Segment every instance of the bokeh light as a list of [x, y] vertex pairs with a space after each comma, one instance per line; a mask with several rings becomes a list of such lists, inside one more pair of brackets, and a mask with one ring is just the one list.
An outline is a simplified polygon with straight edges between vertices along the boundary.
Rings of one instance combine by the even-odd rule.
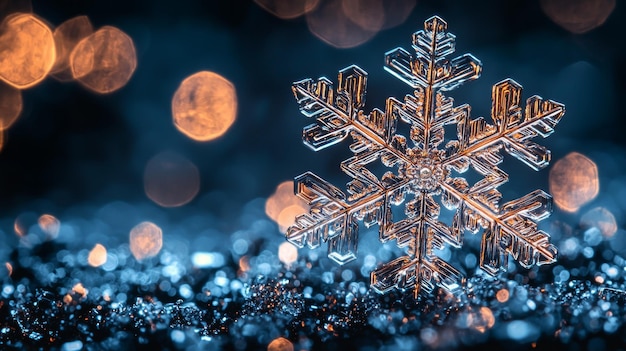
[[549, 178], [549, 187], [555, 203], [561, 209], [568, 212], [575, 212], [582, 206], [595, 198], [599, 191], [599, 183], [597, 166], [594, 162], [585, 156], [577, 152], [573, 152], [556, 162], [550, 171]]
[[51, 75], [56, 79], [63, 81], [68, 81], [73, 80], [70, 64], [70, 54], [79, 42], [93, 33], [93, 27], [90, 20], [87, 16], [77, 16], [64, 22], [55, 29], [53, 34], [56, 47], [56, 61], [51, 71]]
[[573, 33], [578, 34], [587, 32], [603, 24], [607, 19], [614, 9], [616, 4], [616, 0], [541, 0], [541, 7], [546, 15], [554, 22], [565, 29]]
[[88, 293], [88, 289], [85, 288], [82, 283], [76, 283], [72, 288], [72, 292], [76, 294], [81, 295], [81, 297], [86, 297]]
[[[306, 14], [307, 25], [311, 33], [331, 46], [339, 48], [350, 48], [358, 46], [366, 42], [375, 36], [378, 30], [373, 30], [365, 29], [350, 19], [344, 11], [344, 0], [328, 0], [320, 3], [316, 9]], [[358, 16], [358, 12], [356, 9], [353, 14]], [[379, 26], [382, 27], [382, 22]]]
[[284, 242], [279, 245], [278, 252], [278, 257], [281, 262], [288, 266], [292, 264], [297, 261], [298, 257], [298, 249], [292, 244], [288, 242]]
[[278, 185], [274, 193], [266, 200], [265, 207], [265, 214], [279, 225], [279, 230], [284, 233], [294, 222], [297, 215], [303, 214], [309, 212], [309, 207], [307, 203], [294, 194], [294, 181], [284, 181]]
[[474, 329], [482, 333], [486, 332], [487, 330], [492, 328], [495, 324], [495, 318], [491, 309], [485, 306], [481, 306], [477, 314], [473, 316], [472, 325]]
[[156, 256], [160, 251], [163, 245], [162, 232], [161, 228], [151, 222], [146, 221], [135, 226], [130, 232], [130, 250], [134, 257], [139, 261]]
[[215, 139], [223, 135], [235, 121], [237, 112], [237, 99], [235, 87], [231, 82], [218, 74], [206, 71], [201, 71], [184, 79], [174, 94], [172, 101], [172, 108], [173, 122], [177, 129], [191, 139], [198, 141], [207, 141]]
[[583, 228], [590, 228], [594, 227], [598, 229], [606, 239], [614, 236], [617, 231], [617, 225], [616, 220], [614, 216], [610, 211], [605, 208], [601, 207], [597, 207], [590, 210], [584, 214], [581, 218], [580, 223]]
[[199, 191], [200, 185], [200, 176], [198, 168], [190, 161], [181, 155], [170, 151], [166, 151], [158, 154], [148, 161], [144, 170], [144, 189], [147, 196], [154, 202], [163, 207], [176, 207], [184, 205], [188, 203], [195, 198]]
[[17, 89], [2, 82], [0, 82], [0, 131], [5, 130], [12, 126], [21, 114], [23, 107], [22, 92]]
[[267, 348], [267, 351], [294, 351], [294, 347], [292, 343], [287, 339], [283, 337], [278, 337], [270, 342]]
[[89, 253], [88, 258], [88, 264], [93, 267], [98, 267], [106, 263], [107, 259], [107, 252], [106, 248], [102, 245], [100, 244], [96, 244]]
[[342, 0], [342, 9], [345, 15], [353, 22], [360, 26], [361, 28], [375, 32], [381, 30], [385, 21], [385, 6], [383, 0]]
[[49, 73], [55, 61], [55, 45], [52, 31], [44, 22], [32, 14], [18, 13], [6, 17], [0, 26], [0, 79], [19, 89], [29, 88], [41, 82]]
[[59, 233], [61, 224], [57, 218], [52, 215], [48, 214], [42, 214], [38, 219], [38, 224], [41, 230], [46, 234], [48, 238], [53, 239], [57, 237]]
[[283, 19], [292, 19], [300, 16], [314, 9], [318, 4], [320, 0], [254, 0], [254, 2], [267, 11], [277, 17]]
[[503, 303], [507, 302], [509, 299], [510, 294], [508, 290], [506, 289], [500, 289], [496, 294], [496, 298], [498, 302]]
[[111, 26], [105, 26], [80, 41], [72, 50], [69, 61], [73, 77], [87, 88], [95, 92], [105, 94], [118, 90], [127, 84], [137, 67], [137, 59], [135, 46], [131, 38], [119, 29]]

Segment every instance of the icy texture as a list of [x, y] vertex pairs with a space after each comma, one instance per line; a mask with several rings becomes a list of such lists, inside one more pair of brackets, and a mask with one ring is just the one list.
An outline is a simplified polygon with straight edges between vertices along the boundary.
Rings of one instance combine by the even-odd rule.
[[[510, 78], [493, 85], [491, 123], [482, 117], [471, 119], [469, 104], [454, 107], [453, 100], [443, 93], [480, 76], [482, 63], [469, 53], [449, 60], [455, 49], [455, 36], [447, 32], [447, 23], [437, 16], [426, 20], [424, 29], [413, 34], [414, 55], [399, 47], [385, 54], [385, 69], [416, 90], [402, 101], [388, 97], [384, 111], [375, 108], [370, 114], [364, 112], [367, 73], [355, 65], [340, 70], [336, 91], [328, 78], [307, 79], [294, 83], [293, 91], [302, 113], [317, 122], [304, 128], [302, 141], [315, 152], [338, 143], [350, 136], [354, 142], [349, 146], [354, 155], [341, 163], [341, 168], [351, 179], [345, 192], [309, 171], [295, 178], [295, 190], [298, 196], [310, 203], [311, 212], [298, 217], [286, 235], [288, 240], [299, 247], [317, 248], [322, 242], [328, 242], [328, 256], [342, 265], [356, 258], [360, 221], [367, 227], [378, 225], [381, 243], [394, 239], [399, 247], [406, 248], [405, 255], [384, 264], [371, 274], [371, 286], [381, 294], [395, 288], [429, 292], [438, 285], [452, 292], [463, 286], [464, 278], [460, 271], [436, 255], [434, 249], [443, 249], [447, 244], [457, 248], [462, 247], [464, 231], [482, 234], [480, 267], [491, 276], [506, 269], [509, 254], [525, 268], [555, 262], [557, 250], [549, 241], [549, 235], [537, 228], [536, 222], [547, 217], [551, 210], [551, 196], [544, 191], [536, 190], [518, 199], [502, 204], [498, 187], [508, 181], [508, 175], [499, 168], [503, 150], [535, 170], [543, 169], [550, 161], [550, 151], [530, 140], [538, 136], [547, 137], [564, 114], [564, 105], [534, 95], [521, 104], [521, 86]], [[449, 224], [441, 222], [440, 215], [441, 205], [454, 213]], [[481, 179], [472, 185], [460, 175], [471, 169]], [[377, 176], [371, 166], [379, 160], [389, 171]], [[406, 123], [411, 131], [408, 138], [397, 133], [399, 122]], [[456, 124], [456, 136], [444, 135], [444, 126]], [[396, 207], [404, 204], [403, 215]]]

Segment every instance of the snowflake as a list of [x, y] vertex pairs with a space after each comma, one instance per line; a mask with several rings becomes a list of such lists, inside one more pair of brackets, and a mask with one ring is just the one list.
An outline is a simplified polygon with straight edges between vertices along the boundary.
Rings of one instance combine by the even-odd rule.
[[[547, 137], [564, 114], [564, 105], [535, 96], [528, 98], [522, 114], [520, 85], [509, 78], [493, 85], [491, 123], [481, 117], [471, 120], [469, 104], [453, 107], [453, 100], [442, 94], [480, 76], [482, 63], [469, 53], [450, 60], [447, 56], [455, 51], [455, 36], [447, 32], [447, 22], [435, 16], [425, 21], [424, 29], [413, 34], [414, 55], [399, 47], [385, 54], [385, 69], [414, 89], [414, 94], [405, 96], [404, 102], [388, 97], [384, 111], [376, 109], [367, 114], [363, 111], [368, 73], [354, 65], [339, 71], [337, 91], [328, 78], [307, 79], [294, 83], [293, 90], [302, 114], [316, 119], [316, 123], [303, 128], [303, 142], [315, 151], [334, 145], [350, 136], [354, 140], [349, 149], [355, 154], [341, 163], [341, 169], [351, 178], [345, 192], [309, 171], [295, 178], [295, 193], [310, 204], [310, 212], [298, 217], [286, 234], [287, 240], [299, 247], [317, 248], [322, 242], [328, 242], [328, 257], [342, 265], [356, 258], [360, 220], [367, 228], [378, 224], [380, 241], [396, 240], [398, 247], [405, 248], [405, 255], [384, 264], [371, 273], [371, 287], [382, 294], [394, 288], [431, 292], [437, 285], [453, 292], [464, 284], [463, 274], [435, 253], [447, 244], [460, 249], [464, 232], [481, 233], [480, 268], [493, 276], [506, 269], [510, 255], [525, 268], [555, 262], [557, 250], [549, 241], [549, 235], [538, 229], [536, 222], [550, 215], [552, 198], [545, 191], [537, 190], [503, 205], [498, 187], [508, 181], [508, 175], [497, 166], [503, 161], [502, 150], [536, 170], [544, 168], [550, 161], [550, 151], [530, 140], [537, 136]], [[456, 138], [443, 143], [445, 126], [456, 124]], [[452, 212], [450, 225], [440, 221], [440, 204]], [[378, 160], [386, 167], [386, 172], [378, 177], [369, 165]], [[481, 179], [471, 186], [461, 174], [471, 170]], [[408, 125], [409, 139], [397, 133], [400, 121]], [[391, 210], [404, 203], [403, 215]]]

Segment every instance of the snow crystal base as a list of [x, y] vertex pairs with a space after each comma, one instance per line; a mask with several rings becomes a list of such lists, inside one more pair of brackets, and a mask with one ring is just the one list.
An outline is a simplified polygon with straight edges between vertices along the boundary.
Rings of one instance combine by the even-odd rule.
[[[549, 241], [549, 235], [538, 229], [536, 222], [550, 216], [551, 196], [543, 191], [536, 190], [518, 199], [502, 204], [498, 187], [508, 181], [508, 175], [497, 166], [503, 161], [502, 150], [536, 170], [544, 168], [550, 161], [550, 151], [530, 140], [537, 136], [548, 137], [564, 114], [564, 105], [533, 95], [521, 106], [521, 86], [510, 78], [493, 85], [491, 123], [481, 117], [471, 120], [469, 104], [454, 107], [453, 100], [442, 94], [480, 76], [482, 63], [469, 53], [449, 60], [455, 49], [455, 35], [446, 32], [448, 23], [435, 16], [425, 21], [424, 29], [413, 34], [414, 55], [399, 47], [385, 54], [385, 69], [416, 90], [402, 101], [388, 97], [384, 111], [376, 108], [368, 114], [364, 112], [367, 72], [354, 65], [340, 71], [336, 91], [328, 78], [307, 79], [294, 83], [293, 91], [303, 115], [317, 119], [315, 123], [304, 128], [302, 141], [316, 152], [350, 137], [354, 140], [349, 149], [355, 154], [341, 163], [341, 170], [351, 178], [345, 192], [309, 171], [295, 178], [295, 193], [310, 204], [310, 213], [299, 216], [286, 233], [287, 240], [299, 247], [317, 248], [323, 241], [328, 243], [328, 256], [341, 265], [356, 259], [360, 221], [367, 227], [379, 225], [380, 242], [395, 241], [407, 254], [382, 265], [371, 273], [371, 288], [381, 293], [394, 289], [431, 292], [437, 285], [451, 291], [460, 290], [465, 279], [460, 271], [438, 256], [435, 251], [449, 245], [458, 248], [462, 247], [464, 231], [482, 234], [480, 267], [492, 276], [506, 269], [509, 255], [526, 268], [554, 262], [558, 251]], [[390, 170], [379, 176], [368, 166], [378, 160]], [[449, 225], [440, 220], [441, 205], [454, 212]], [[471, 169], [481, 179], [471, 186], [462, 175]], [[455, 138], [447, 140], [444, 131], [446, 125], [457, 125]], [[409, 138], [397, 133], [399, 121], [410, 127]], [[404, 204], [403, 215], [394, 209]]]

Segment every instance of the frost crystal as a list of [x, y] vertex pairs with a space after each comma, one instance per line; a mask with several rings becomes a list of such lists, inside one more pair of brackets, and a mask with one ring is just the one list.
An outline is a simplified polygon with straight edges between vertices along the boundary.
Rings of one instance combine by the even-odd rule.
[[[446, 244], [459, 248], [463, 243], [463, 231], [482, 232], [480, 267], [492, 276], [506, 269], [509, 254], [525, 268], [554, 262], [558, 251], [549, 241], [549, 235], [537, 228], [536, 222], [550, 215], [552, 198], [544, 191], [536, 190], [518, 199], [502, 204], [498, 187], [508, 181], [508, 175], [497, 166], [503, 161], [502, 150], [536, 170], [549, 165], [550, 151], [530, 140], [537, 136], [547, 137], [564, 114], [564, 105], [533, 95], [521, 106], [521, 86], [510, 78], [493, 85], [492, 94], [491, 124], [482, 117], [470, 119], [470, 105], [453, 106], [453, 100], [442, 94], [480, 76], [482, 63], [469, 53], [451, 60], [447, 56], [455, 51], [455, 36], [447, 32], [447, 23], [437, 16], [426, 20], [424, 29], [413, 34], [414, 55], [400, 47], [385, 54], [385, 69], [416, 90], [402, 101], [388, 97], [384, 111], [376, 109], [367, 114], [363, 111], [368, 73], [353, 65], [340, 71], [336, 91], [328, 78], [308, 79], [294, 83], [293, 90], [302, 114], [316, 119], [316, 123], [303, 128], [303, 142], [315, 151], [334, 145], [350, 136], [354, 140], [349, 149], [355, 154], [341, 163], [341, 168], [350, 178], [345, 192], [309, 171], [295, 178], [295, 193], [311, 205], [310, 213], [299, 216], [286, 233], [287, 240], [301, 248], [306, 245], [312, 248], [328, 241], [328, 257], [342, 265], [356, 258], [360, 220], [367, 227], [378, 224], [381, 243], [395, 239], [398, 246], [405, 249], [406, 254], [383, 265], [371, 273], [371, 287], [382, 294], [394, 288], [430, 292], [438, 285], [452, 292], [463, 286], [464, 278], [460, 271], [436, 255], [436, 249], [443, 249]], [[450, 224], [443, 223], [440, 218], [440, 204], [451, 211]], [[456, 139], [445, 139], [444, 130], [447, 125], [456, 125]], [[376, 175], [372, 163], [379, 160], [388, 169], [383, 175]], [[470, 169], [480, 179], [472, 185], [461, 175]], [[410, 139], [397, 133], [400, 121], [407, 125]], [[404, 203], [403, 214], [396, 208]]]

